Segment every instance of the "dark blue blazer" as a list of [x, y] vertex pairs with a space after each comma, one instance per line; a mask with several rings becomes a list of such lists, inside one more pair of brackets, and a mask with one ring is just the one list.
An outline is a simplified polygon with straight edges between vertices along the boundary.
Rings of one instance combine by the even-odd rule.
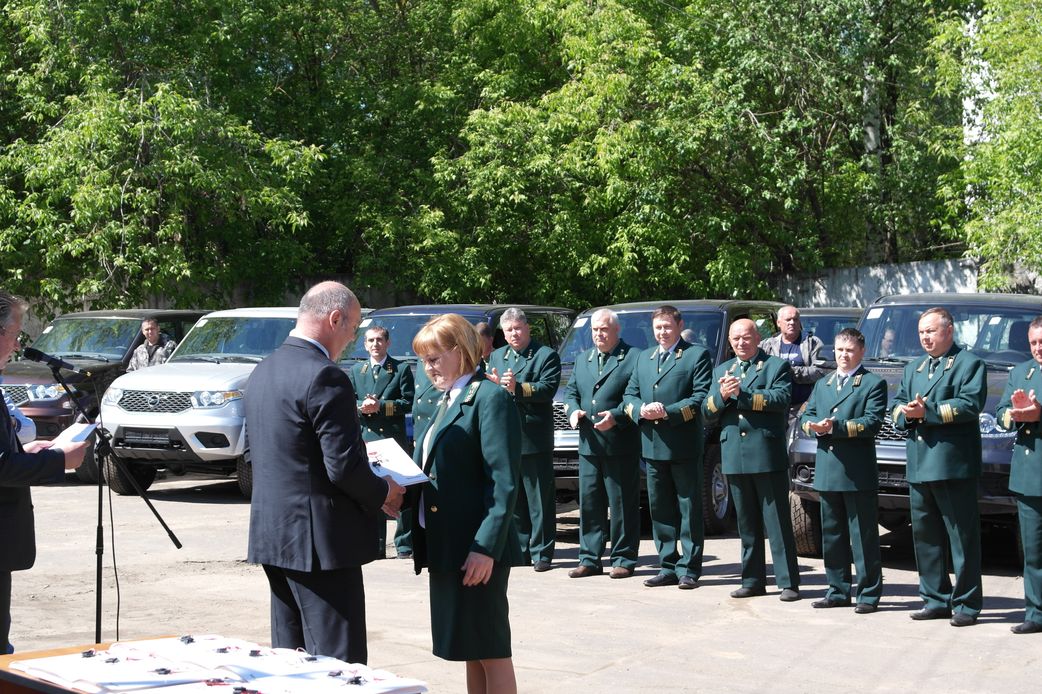
[[387, 494], [387, 483], [370, 470], [356, 410], [355, 393], [345, 372], [308, 341], [291, 336], [256, 368], [247, 383], [245, 407], [253, 474], [248, 561], [299, 571], [331, 570], [359, 566], [376, 558], [378, 530], [384, 518], [380, 510]]

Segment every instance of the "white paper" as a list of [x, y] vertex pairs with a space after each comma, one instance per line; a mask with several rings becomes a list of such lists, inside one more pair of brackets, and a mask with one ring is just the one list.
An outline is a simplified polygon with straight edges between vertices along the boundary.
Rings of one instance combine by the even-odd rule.
[[389, 477], [402, 486], [407, 486], [425, 482], [429, 479], [394, 439], [386, 438], [366, 443], [370, 465], [376, 474], [382, 477]]
[[59, 447], [66, 444], [85, 441], [96, 429], [96, 424], [88, 423], [73, 423], [52, 440], [52, 447]]

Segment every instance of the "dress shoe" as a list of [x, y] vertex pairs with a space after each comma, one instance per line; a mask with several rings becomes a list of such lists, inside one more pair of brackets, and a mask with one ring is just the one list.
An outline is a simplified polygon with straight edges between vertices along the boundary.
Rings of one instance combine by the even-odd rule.
[[758, 588], [748, 587], [742, 587], [735, 590], [730, 593], [730, 597], [735, 598], [747, 598], [766, 595], [766, 590], [762, 587]]
[[678, 585], [678, 577], [674, 574], [659, 573], [655, 576], [645, 580], [644, 585], [648, 587], [655, 587], [673, 585]]
[[875, 612], [878, 608], [876, 604], [863, 603], [859, 603], [854, 607], [854, 612], [858, 614], [866, 614]]
[[400, 551], [397, 555], [397, 559], [412, 559], [413, 555], [411, 551]]
[[695, 578], [691, 576], [683, 576], [679, 577], [678, 588], [684, 590], [691, 590], [697, 588], [697, 582]]
[[811, 603], [812, 608], [821, 609], [825, 609], [837, 607], [849, 607], [851, 604], [850, 600], [840, 600], [820, 599], [822, 600], [817, 600]]
[[602, 568], [585, 565], [581, 565], [569, 571], [568, 576], [571, 578], [580, 578], [592, 576], [601, 575], [603, 572]]
[[627, 578], [633, 575], [633, 571], [632, 569], [620, 566], [616, 566], [611, 569], [609, 576], [613, 579], [618, 579]]
[[542, 560], [534, 562], [533, 569], [536, 572], [545, 572], [551, 570], [551, 564], [549, 561]]
[[952, 615], [950, 622], [951, 626], [962, 627], [974, 625], [977, 620], [977, 616], [961, 612], [957, 612]]
[[785, 602], [792, 602], [800, 600], [800, 595], [797, 589], [790, 588], [786, 588], [781, 591], [779, 596], [779, 600]]
[[911, 619], [918, 621], [941, 619], [946, 619], [952, 616], [949, 610], [942, 608], [924, 608], [909, 615]]
[[1011, 632], [1015, 634], [1029, 634], [1042, 632], [1042, 623], [1027, 620], [1021, 624], [1015, 625], [1010, 628]]

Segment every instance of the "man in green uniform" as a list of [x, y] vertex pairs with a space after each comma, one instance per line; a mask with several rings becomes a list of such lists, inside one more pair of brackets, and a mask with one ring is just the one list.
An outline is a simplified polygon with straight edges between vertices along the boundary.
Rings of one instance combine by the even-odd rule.
[[708, 392], [712, 373], [712, 359], [706, 349], [686, 343], [680, 336], [684, 326], [682, 316], [674, 306], [663, 305], [652, 313], [652, 327], [657, 346], [643, 351], [638, 358], [625, 393], [626, 414], [639, 423], [642, 455], [647, 464], [647, 484], [653, 535], [660, 560], [660, 572], [643, 583], [649, 587], [676, 585], [682, 589], [694, 589], [701, 574], [704, 548], [704, 530], [702, 510], [702, 487], [703, 425], [700, 414], [702, 402]]
[[[920, 578], [920, 594], [926, 605], [909, 616], [914, 620], [949, 619], [953, 627], [974, 625], [982, 605], [981, 556], [977, 483], [981, 472], [982, 458], [979, 419], [988, 392], [984, 361], [955, 344], [953, 318], [945, 308], [930, 308], [921, 315], [918, 323], [919, 339], [927, 355], [906, 365], [891, 414], [896, 427], [907, 432], [907, 469], [914, 547]], [[956, 579], [953, 587], [947, 569], [949, 552]]]
[[847, 328], [837, 334], [834, 347], [838, 370], [816, 383], [801, 418], [801, 427], [808, 436], [818, 436], [813, 485], [821, 500], [822, 544], [826, 577], [829, 586], [824, 599], [811, 603], [814, 608], [850, 606], [852, 595], [851, 561], [855, 565], [858, 581], [854, 594], [857, 614], [876, 612], [882, 589], [882, 569], [878, 525], [878, 470], [874, 438], [881, 429], [886, 414], [887, 384], [881, 377], [865, 370], [861, 365], [865, 350], [864, 336], [857, 329]]
[[1037, 395], [1042, 392], [1042, 315], [1032, 321], [1028, 329], [1028, 339], [1032, 358], [1011, 370], [1008, 384], [996, 411], [996, 417], [1001, 427], [1017, 433], [1011, 464], [1009, 489], [1017, 495], [1019, 525], [1024, 556], [1023, 580], [1025, 596], [1025, 622], [1011, 627], [1014, 634], [1042, 633], [1042, 423], [1040, 419], [1042, 408]]
[[786, 360], [766, 354], [759, 346], [761, 336], [752, 320], [738, 319], [730, 325], [728, 338], [736, 357], [716, 367], [711, 390], [702, 407], [708, 423], [719, 423], [723, 470], [727, 478], [736, 512], [742, 548], [742, 586], [730, 594], [736, 599], [766, 594], [765, 535], [770, 541], [776, 583], [781, 590], [779, 599], [787, 602], [799, 600], [799, 576], [788, 496], [788, 459], [785, 440], [791, 392], [791, 367]]
[[[408, 365], [388, 355], [390, 342], [389, 333], [385, 327], [373, 325], [365, 332], [365, 346], [370, 356], [369, 360], [354, 365], [348, 374], [355, 390], [360, 421], [364, 440], [371, 441], [392, 437], [407, 453], [411, 453], [411, 442], [406, 434], [405, 415], [411, 411], [414, 397], [414, 385], [412, 372]], [[398, 557], [404, 559], [412, 557], [410, 521], [403, 515], [398, 518], [395, 541]], [[386, 536], [386, 524], [381, 524], [379, 557], [385, 556]]]
[[640, 536], [639, 501], [640, 474], [638, 430], [624, 410], [623, 397], [637, 359], [637, 351], [620, 339], [620, 327], [617, 313], [608, 309], [602, 309], [592, 314], [590, 324], [594, 347], [576, 357], [574, 371], [565, 391], [565, 410], [572, 428], [579, 430], [579, 496], [580, 530], [579, 566], [568, 573], [573, 579], [602, 573], [601, 557], [609, 537], [611, 542], [611, 578], [625, 578], [632, 575], [638, 557]]
[[521, 545], [537, 572], [549, 571], [554, 554], [556, 529], [555, 486], [553, 467], [553, 397], [560, 383], [561, 363], [556, 351], [532, 339], [527, 317], [520, 308], [508, 308], [501, 317], [500, 325], [507, 343], [490, 354], [487, 378], [500, 385], [513, 396], [522, 419], [522, 483], [515, 510]]

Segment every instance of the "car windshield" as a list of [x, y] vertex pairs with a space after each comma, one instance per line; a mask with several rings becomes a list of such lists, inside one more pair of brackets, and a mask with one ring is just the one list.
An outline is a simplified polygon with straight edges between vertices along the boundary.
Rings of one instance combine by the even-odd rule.
[[[346, 362], [368, 359], [369, 355], [365, 347], [365, 334], [368, 329], [377, 326], [387, 328], [390, 340], [388, 351], [395, 359], [415, 360], [416, 356], [412, 348], [412, 341], [421, 328], [434, 316], [440, 314], [433, 313], [392, 315], [387, 314], [367, 317], [360, 323], [355, 340], [344, 352], [341, 361]], [[469, 321], [475, 324], [484, 319], [464, 316]]]
[[33, 348], [49, 354], [65, 358], [71, 357], [98, 358], [112, 361], [121, 360], [130, 348], [141, 328], [141, 320], [137, 318], [117, 318], [91, 317], [59, 319], [49, 324], [32, 344]]
[[250, 316], [227, 316], [200, 319], [178, 347], [169, 361], [259, 361], [279, 347], [297, 322], [294, 318], [285, 318]]
[[[721, 330], [723, 314], [714, 311], [686, 312], [682, 311], [685, 332], [690, 329], [694, 336], [687, 341], [707, 348], [714, 359], [716, 358]], [[656, 345], [652, 329], [652, 309], [638, 311], [628, 311], [618, 312], [621, 339], [634, 348], [643, 349]], [[574, 364], [576, 357], [582, 352], [593, 346], [590, 325], [590, 315], [583, 315], [575, 320], [559, 352], [563, 363]]]
[[856, 327], [859, 316], [837, 315], [814, 315], [812, 316], [801, 316], [801, 322], [805, 335], [813, 335], [822, 340], [825, 345], [830, 346], [834, 343], [836, 334], [846, 328]]
[[[1040, 312], [1040, 308], [945, 304], [953, 316], [955, 342], [961, 347], [969, 350], [990, 364], [999, 367], [1006, 367], [1031, 359], [1027, 336], [1029, 324]], [[871, 307], [866, 311], [860, 328], [866, 339], [866, 358], [907, 362], [924, 354], [918, 335], [919, 316], [930, 306], [912, 305], [884, 305]]]

